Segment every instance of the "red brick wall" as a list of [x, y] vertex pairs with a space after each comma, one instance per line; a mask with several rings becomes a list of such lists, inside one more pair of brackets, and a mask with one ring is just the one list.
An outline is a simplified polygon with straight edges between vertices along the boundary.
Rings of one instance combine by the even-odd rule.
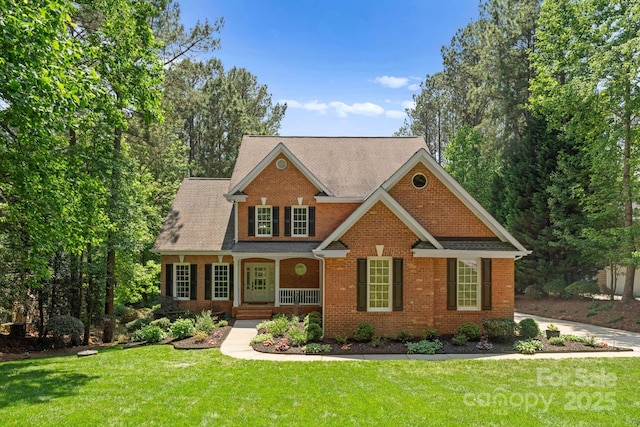
[[[280, 235], [272, 239], [277, 240], [310, 241], [322, 241], [358, 207], [358, 203], [323, 203], [317, 204], [314, 197], [319, 191], [289, 160], [285, 170], [279, 170], [275, 165], [276, 159], [271, 163], [243, 190], [248, 196], [246, 202], [238, 203], [238, 240], [269, 240], [269, 238], [248, 236], [248, 206], [262, 205], [261, 198], [266, 196], [268, 205], [280, 207], [279, 211]], [[284, 237], [284, 206], [298, 206], [297, 197], [303, 197], [303, 206], [316, 206], [316, 223], [315, 236], [305, 237]]]
[[[388, 192], [397, 201], [433, 236], [450, 237], [496, 237], [493, 233], [441, 182], [423, 165], [419, 163]], [[412, 178], [417, 173], [422, 173], [429, 179], [426, 187], [422, 189], [416, 189], [412, 183]]]
[[[314, 259], [294, 258], [292, 259], [280, 260], [280, 288], [319, 288], [319, 261]], [[301, 276], [294, 273], [294, 266], [299, 263], [306, 265], [307, 269], [307, 273]]]

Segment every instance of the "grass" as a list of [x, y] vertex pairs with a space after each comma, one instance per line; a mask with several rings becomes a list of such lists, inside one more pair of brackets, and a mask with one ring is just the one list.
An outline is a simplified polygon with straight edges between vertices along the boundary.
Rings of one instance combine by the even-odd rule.
[[168, 346], [150, 346], [123, 350], [115, 348], [91, 357], [80, 358], [69, 356], [0, 363], [0, 418], [2, 426], [82, 426], [229, 425], [425, 425], [640, 425], [640, 407], [636, 398], [640, 379], [640, 358], [478, 361], [281, 362], [235, 360], [222, 355], [217, 349], [181, 351]]

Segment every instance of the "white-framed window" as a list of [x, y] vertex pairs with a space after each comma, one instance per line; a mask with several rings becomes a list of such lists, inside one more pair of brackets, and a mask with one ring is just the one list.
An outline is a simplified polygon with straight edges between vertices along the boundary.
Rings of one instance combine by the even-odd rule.
[[212, 269], [212, 276], [213, 294], [212, 296], [214, 300], [227, 300], [229, 297], [229, 264], [213, 264]]
[[292, 206], [291, 213], [292, 236], [303, 237], [308, 237], [308, 206]]
[[186, 263], [175, 263], [174, 266], [174, 294], [176, 299], [190, 299], [190, 264]]
[[480, 279], [479, 260], [475, 259], [465, 260], [459, 259], [457, 263], [457, 306], [458, 310], [480, 310], [481, 297], [480, 294]]
[[367, 311], [392, 311], [392, 270], [391, 266], [392, 258], [386, 257], [371, 257], [367, 259]]
[[256, 226], [256, 236], [267, 237], [272, 237], [272, 206], [256, 206], [255, 214], [256, 216], [255, 220]]

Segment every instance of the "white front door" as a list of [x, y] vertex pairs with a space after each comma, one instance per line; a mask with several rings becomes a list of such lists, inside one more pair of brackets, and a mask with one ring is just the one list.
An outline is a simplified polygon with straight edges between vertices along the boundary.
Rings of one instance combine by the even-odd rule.
[[245, 267], [245, 289], [244, 298], [245, 302], [275, 302], [275, 274], [274, 265], [270, 263], [247, 263]]

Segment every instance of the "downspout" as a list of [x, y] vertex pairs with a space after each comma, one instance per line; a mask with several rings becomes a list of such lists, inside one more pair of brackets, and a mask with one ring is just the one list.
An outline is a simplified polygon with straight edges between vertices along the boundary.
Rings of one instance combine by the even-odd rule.
[[315, 251], [312, 251], [314, 258], [319, 260], [321, 264], [321, 269], [322, 279], [320, 284], [321, 288], [322, 298], [322, 328], [323, 333], [322, 338], [324, 338], [325, 324], [325, 281], [326, 275], [325, 268], [324, 257], [317, 255]]

